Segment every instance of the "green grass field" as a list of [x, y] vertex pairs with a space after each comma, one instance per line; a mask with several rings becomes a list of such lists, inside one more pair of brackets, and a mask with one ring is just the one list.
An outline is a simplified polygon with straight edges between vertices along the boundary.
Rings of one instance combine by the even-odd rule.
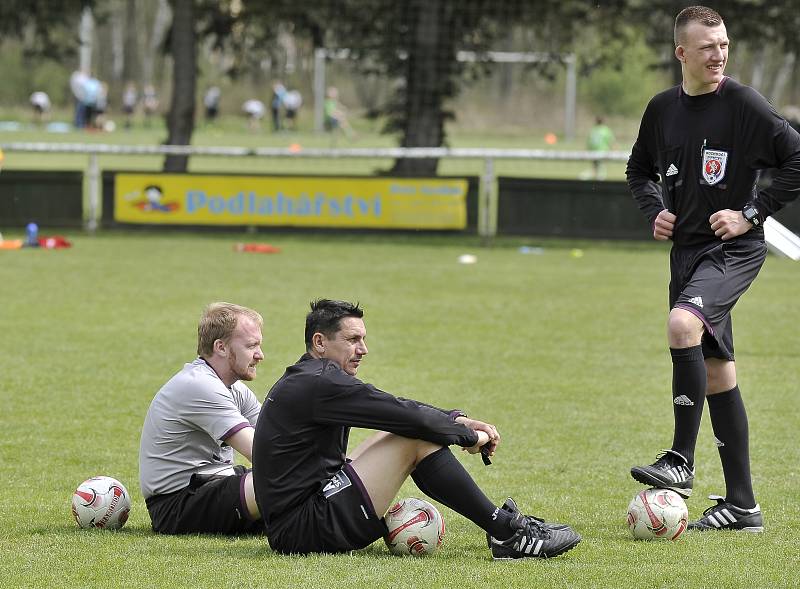
[[[626, 504], [641, 487], [627, 474], [631, 464], [648, 462], [671, 441], [670, 362], [665, 342], [667, 250], [658, 244], [501, 240], [491, 249], [479, 249], [476, 238], [394, 235], [262, 234], [257, 238], [283, 248], [277, 256], [233, 252], [242, 234], [118, 232], [89, 237], [73, 234], [74, 248], [61, 251], [0, 251], [2, 438], [0, 452], [0, 578], [4, 587], [483, 587], [659, 587], [670, 588], [797, 587], [800, 546], [797, 416], [800, 266], [770, 255], [760, 277], [735, 310], [740, 383], [749, 411], [755, 489], [765, 514], [765, 534], [689, 533], [675, 543], [635, 542], [625, 527]], [[152, 534], [138, 483], [138, 436], [148, 404], [159, 387], [195, 354], [197, 318], [208, 301], [227, 300], [254, 307], [265, 316], [265, 359], [252, 386], [259, 398], [303, 351], [303, 321], [309, 299], [322, 296], [359, 300], [365, 308], [370, 351], [358, 376], [393, 393], [463, 410], [498, 426], [504, 438], [493, 465], [485, 468], [477, 457], [457, 454], [489, 496], [499, 503], [510, 494], [529, 512], [573, 524], [585, 540], [567, 555], [547, 561], [491, 562], [482, 531], [441, 505], [448, 526], [444, 546], [434, 557], [420, 560], [392, 558], [380, 541], [362, 552], [340, 556], [286, 557], [272, 554], [264, 538], [160, 537]], [[80, 531], [71, 519], [69, 501], [76, 484], [97, 473], [120, 478], [134, 498], [131, 519], [120, 532]], [[703, 496], [725, 490], [706, 414], [697, 449], [698, 476], [688, 510], [694, 519], [709, 505]], [[517, 249], [524, 243], [545, 247], [542, 255], [523, 255]], [[466, 251], [479, 256], [476, 265], [459, 265], [455, 259]], [[422, 496], [410, 482], [401, 491], [402, 496]], [[583, 248], [583, 258], [570, 255], [575, 247]]]

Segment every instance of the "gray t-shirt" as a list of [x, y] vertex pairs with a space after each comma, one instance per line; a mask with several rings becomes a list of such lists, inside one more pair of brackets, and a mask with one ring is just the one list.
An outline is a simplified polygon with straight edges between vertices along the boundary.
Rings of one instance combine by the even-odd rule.
[[145, 419], [140, 442], [139, 466], [140, 486], [145, 499], [155, 495], [174, 492], [187, 487], [194, 473], [233, 475], [234, 451], [224, 441], [243, 428], [256, 425], [261, 405], [251, 390], [239, 380], [227, 388], [211, 367], [201, 357], [186, 365], [161, 388], [152, 401]]

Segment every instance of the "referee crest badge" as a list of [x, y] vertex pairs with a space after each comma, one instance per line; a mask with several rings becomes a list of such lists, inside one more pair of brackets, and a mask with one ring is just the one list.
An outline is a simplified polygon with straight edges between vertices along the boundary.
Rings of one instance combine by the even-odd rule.
[[702, 173], [703, 179], [710, 185], [714, 185], [718, 183], [724, 178], [727, 164], [728, 152], [719, 150], [703, 149]]

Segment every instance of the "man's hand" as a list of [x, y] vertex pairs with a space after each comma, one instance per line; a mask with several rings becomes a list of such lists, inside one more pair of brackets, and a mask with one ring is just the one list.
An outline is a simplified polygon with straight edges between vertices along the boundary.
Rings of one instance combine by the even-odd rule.
[[462, 415], [454, 420], [474, 430], [478, 435], [478, 441], [473, 447], [463, 449], [472, 454], [480, 452], [482, 447], [486, 445], [488, 448], [488, 457], [493, 456], [501, 440], [499, 432], [494, 425], [468, 418]]
[[725, 241], [743, 234], [750, 230], [754, 226], [744, 218], [741, 211], [736, 211], [728, 209], [724, 209], [712, 214], [709, 219], [710, 225], [716, 236]]
[[675, 223], [677, 217], [667, 209], [663, 209], [656, 217], [653, 228], [653, 235], [654, 239], [663, 241], [668, 240], [672, 237]]
[[481, 448], [485, 445], [489, 443], [489, 437], [487, 433], [483, 431], [475, 431], [478, 435], [478, 442], [474, 446], [462, 449], [471, 454], [475, 454], [481, 451]]

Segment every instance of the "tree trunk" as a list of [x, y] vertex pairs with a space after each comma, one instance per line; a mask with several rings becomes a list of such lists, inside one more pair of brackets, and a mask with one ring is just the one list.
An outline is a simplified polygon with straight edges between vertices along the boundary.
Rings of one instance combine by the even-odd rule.
[[751, 80], [750, 85], [758, 91], [763, 93], [763, 89], [766, 67], [766, 48], [762, 45], [755, 53], [754, 55]]
[[771, 102], [779, 111], [783, 105], [783, 96], [786, 88], [795, 68], [796, 54], [791, 51], [784, 55], [783, 62], [775, 77], [773, 87], [769, 97]]
[[136, 6], [136, 0], [125, 0], [125, 5], [124, 49], [124, 57], [123, 68], [121, 78], [123, 82], [134, 82], [138, 81], [140, 72], [138, 43], [139, 35], [136, 33], [139, 31]]
[[142, 69], [143, 85], [154, 84], [154, 70], [156, 59], [156, 55], [166, 36], [173, 18], [171, 9], [168, 0], [159, 0], [157, 9], [149, 41], [142, 59]]
[[127, 21], [125, 12], [125, 6], [120, 2], [114, 2], [112, 5], [112, 12], [110, 22], [112, 64], [111, 71], [111, 77], [114, 82], [119, 82], [123, 77], [126, 56], [125, 45], [126, 29], [131, 29], [131, 26], [126, 26]]
[[82, 11], [79, 28], [80, 49], [79, 54], [79, 66], [80, 70], [87, 74], [91, 73], [92, 69], [92, 59], [94, 26], [94, 19], [91, 7], [85, 6]]
[[[453, 32], [445, 29], [449, 24], [443, 9], [441, 0], [415, 0], [416, 9], [412, 24], [414, 30], [407, 58], [405, 88], [405, 108], [402, 147], [440, 147], [444, 141], [444, 101], [451, 82], [451, 70], [455, 61], [455, 53], [452, 40]], [[392, 174], [429, 176], [436, 175], [438, 158], [420, 159], [398, 159], [391, 170]]]
[[671, 44], [667, 46], [667, 52], [666, 52], [673, 85], [681, 85], [683, 78], [683, 73], [681, 63], [674, 55], [674, 51], [675, 47]]
[[[196, 38], [194, 14], [194, 0], [173, 0], [173, 21], [170, 48], [173, 59], [173, 85], [170, 110], [167, 116], [168, 137], [167, 145], [190, 145], [194, 124], [196, 84]], [[188, 165], [188, 155], [169, 155], [165, 157], [164, 172], [186, 172]]]

